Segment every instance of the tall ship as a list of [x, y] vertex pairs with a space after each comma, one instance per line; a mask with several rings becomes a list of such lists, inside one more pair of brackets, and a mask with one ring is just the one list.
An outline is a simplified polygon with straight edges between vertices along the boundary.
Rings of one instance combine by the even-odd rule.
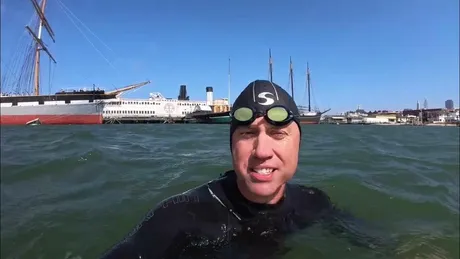
[[[308, 106], [298, 105], [299, 112], [300, 114], [300, 119], [299, 117], [300, 124], [319, 124], [321, 120], [322, 115], [330, 110], [331, 109], [328, 109], [322, 112], [318, 110], [313, 110], [311, 107], [311, 93], [310, 76], [310, 72], [308, 62], [307, 63], [306, 82], [306, 86], [308, 102]], [[294, 88], [293, 71], [292, 60], [290, 57], [290, 73], [289, 71], [290, 78], [290, 82], [292, 98], [294, 98]]]
[[[311, 107], [311, 96], [310, 75], [309, 66], [307, 62], [306, 85], [307, 92], [308, 98], [308, 106], [304, 106], [300, 105], [297, 106], [299, 110], [300, 116], [300, 124], [319, 124], [321, 120], [322, 115], [330, 110], [330, 108], [322, 112], [318, 110], [313, 110]], [[289, 78], [291, 93], [292, 98], [294, 99], [294, 89], [293, 70], [293, 66], [291, 57], [290, 56]], [[273, 67], [272, 69], [273, 62], [271, 53], [271, 49], [269, 49], [269, 80], [273, 83]]]
[[[308, 62], [307, 63], [306, 82], [306, 86], [308, 102], [308, 106], [303, 106], [299, 105], [298, 107], [300, 115], [300, 123], [303, 124], [319, 124], [321, 120], [322, 115], [329, 111], [330, 109], [325, 110], [321, 112], [321, 111], [317, 109], [313, 110], [311, 106], [311, 91], [310, 76], [310, 72]], [[292, 75], [291, 77], [291, 84], [293, 84]], [[291, 76], [292, 74], [292, 65], [291, 67]]]
[[54, 94], [44, 95], [40, 93], [41, 65], [41, 52], [46, 53], [51, 61], [55, 64], [57, 63], [44, 42], [42, 38], [42, 33], [45, 29], [53, 42], [55, 42], [54, 33], [45, 16], [45, 9], [47, 0], [42, 0], [40, 4], [35, 0], [31, 0], [35, 11], [35, 17], [33, 17], [31, 24], [25, 27], [31, 37], [31, 41], [27, 44], [26, 49], [21, 49], [21, 60], [14, 60], [14, 62], [23, 62], [10, 65], [5, 67], [7, 71], [2, 74], [2, 79], [0, 91], [0, 125], [17, 125], [40, 124], [56, 125], [65, 124], [103, 124], [103, 109], [107, 101], [119, 99], [119, 95], [126, 91], [137, 88], [149, 83], [150, 81], [129, 85], [120, 89], [110, 91], [100, 90], [94, 86], [77, 90], [58, 91]]

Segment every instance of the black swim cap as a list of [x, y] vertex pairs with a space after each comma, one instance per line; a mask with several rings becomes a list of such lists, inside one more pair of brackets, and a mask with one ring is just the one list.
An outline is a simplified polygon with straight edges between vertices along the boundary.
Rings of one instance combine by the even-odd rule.
[[[278, 85], [267, 80], [255, 80], [249, 84], [240, 94], [235, 101], [232, 107], [232, 112], [242, 107], [246, 107], [254, 109], [258, 112], [264, 113], [270, 108], [277, 105], [281, 105], [291, 111], [295, 117], [293, 121], [296, 122], [301, 133], [301, 129], [298, 117], [299, 113], [298, 108], [294, 100], [288, 92]], [[230, 129], [230, 149], [232, 146], [232, 135], [239, 123], [232, 118]]]

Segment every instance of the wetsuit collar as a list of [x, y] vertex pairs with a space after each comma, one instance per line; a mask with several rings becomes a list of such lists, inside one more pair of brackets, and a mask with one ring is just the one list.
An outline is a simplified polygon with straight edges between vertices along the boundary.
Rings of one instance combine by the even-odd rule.
[[223, 174], [220, 179], [210, 182], [208, 186], [213, 194], [218, 198], [219, 202], [240, 220], [245, 219], [250, 219], [257, 216], [278, 215], [287, 213], [292, 210], [292, 207], [289, 194], [289, 184], [286, 184], [284, 197], [276, 204], [261, 204], [250, 201], [243, 196], [237, 187], [236, 174], [232, 169]]

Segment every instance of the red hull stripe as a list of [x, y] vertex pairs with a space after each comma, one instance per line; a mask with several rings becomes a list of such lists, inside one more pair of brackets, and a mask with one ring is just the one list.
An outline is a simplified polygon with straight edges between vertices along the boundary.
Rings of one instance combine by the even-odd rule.
[[30, 121], [38, 118], [42, 124], [51, 125], [57, 125], [80, 124], [103, 124], [103, 119], [102, 115], [94, 114], [96, 115], [0, 115], [0, 125], [24, 125]]

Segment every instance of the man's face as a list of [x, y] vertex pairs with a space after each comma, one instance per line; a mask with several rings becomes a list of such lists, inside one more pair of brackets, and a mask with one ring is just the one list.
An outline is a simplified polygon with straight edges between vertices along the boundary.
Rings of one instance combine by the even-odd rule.
[[232, 141], [233, 165], [238, 178], [238, 187], [245, 197], [255, 202], [266, 203], [276, 203], [282, 196], [285, 182], [291, 179], [295, 173], [297, 168], [300, 139], [300, 132], [296, 123], [292, 122], [288, 126], [279, 127], [273, 126], [265, 121], [263, 117], [259, 117], [250, 126], [240, 126], [233, 132]]

